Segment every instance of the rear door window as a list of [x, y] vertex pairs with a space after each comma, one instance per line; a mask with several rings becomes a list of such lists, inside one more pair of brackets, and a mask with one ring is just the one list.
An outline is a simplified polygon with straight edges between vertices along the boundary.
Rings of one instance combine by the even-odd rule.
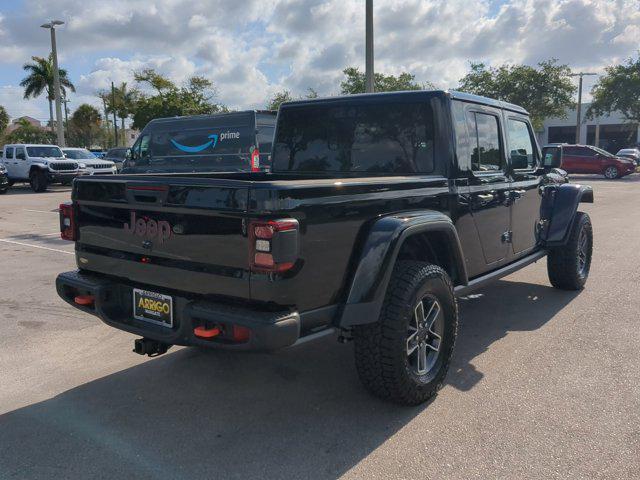
[[274, 171], [323, 172], [342, 172], [386, 174], [431, 173], [434, 169], [434, 136], [433, 113], [428, 103], [378, 102], [374, 103], [356, 102], [339, 104], [333, 103], [312, 106], [292, 107], [281, 109], [278, 124], [278, 131], [273, 153]]

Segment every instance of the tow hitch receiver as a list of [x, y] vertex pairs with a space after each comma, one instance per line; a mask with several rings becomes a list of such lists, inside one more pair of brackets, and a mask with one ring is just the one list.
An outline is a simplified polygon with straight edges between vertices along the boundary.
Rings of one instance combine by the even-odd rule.
[[166, 353], [171, 346], [167, 344], [146, 338], [135, 339], [133, 352], [134, 352], [140, 355], [147, 355], [150, 357], [155, 357]]

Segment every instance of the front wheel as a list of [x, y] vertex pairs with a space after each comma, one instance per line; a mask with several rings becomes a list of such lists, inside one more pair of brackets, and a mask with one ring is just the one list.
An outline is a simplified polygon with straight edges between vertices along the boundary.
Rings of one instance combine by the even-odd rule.
[[360, 378], [365, 387], [376, 396], [406, 405], [416, 405], [426, 401], [435, 395], [441, 387], [449, 366], [457, 333], [458, 315], [452, 284], [446, 272], [437, 266], [422, 262], [403, 262], [397, 264], [389, 284], [379, 320], [375, 323], [356, 326], [353, 331], [356, 366]]
[[593, 230], [589, 215], [582, 212], [577, 212], [573, 222], [567, 245], [551, 248], [547, 258], [547, 266], [550, 283], [556, 288], [564, 290], [579, 290], [583, 288], [589, 275], [592, 257], [593, 243]]
[[35, 170], [31, 172], [29, 178], [31, 187], [34, 192], [38, 193], [46, 191], [48, 184], [46, 175], [43, 171]]
[[615, 179], [619, 178], [620, 174], [616, 166], [610, 166], [606, 168], [604, 172], [604, 176], [608, 179]]

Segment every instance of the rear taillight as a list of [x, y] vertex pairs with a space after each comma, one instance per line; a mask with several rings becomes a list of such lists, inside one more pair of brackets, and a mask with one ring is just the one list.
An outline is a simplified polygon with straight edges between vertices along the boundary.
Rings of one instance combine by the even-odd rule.
[[273, 273], [283, 273], [293, 268], [298, 257], [298, 240], [299, 224], [296, 219], [282, 219], [263, 222], [259, 221], [251, 222], [249, 235], [250, 241], [250, 254], [251, 270], [256, 272]]
[[255, 147], [251, 154], [251, 171], [254, 172], [259, 172], [260, 170], [260, 156], [259, 149]]
[[73, 204], [70, 202], [66, 203], [60, 204], [59, 208], [60, 224], [61, 238], [65, 240], [73, 241], [77, 241], [77, 233], [74, 209]]

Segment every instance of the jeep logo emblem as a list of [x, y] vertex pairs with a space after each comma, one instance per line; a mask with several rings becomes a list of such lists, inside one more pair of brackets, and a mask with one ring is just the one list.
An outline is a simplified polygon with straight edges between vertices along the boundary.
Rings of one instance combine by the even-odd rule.
[[152, 219], [136, 218], [136, 212], [131, 212], [130, 222], [124, 224], [124, 229], [126, 233], [136, 236], [149, 239], [159, 239], [161, 244], [166, 240], [170, 238], [172, 234], [171, 225], [166, 221], [156, 221]]

